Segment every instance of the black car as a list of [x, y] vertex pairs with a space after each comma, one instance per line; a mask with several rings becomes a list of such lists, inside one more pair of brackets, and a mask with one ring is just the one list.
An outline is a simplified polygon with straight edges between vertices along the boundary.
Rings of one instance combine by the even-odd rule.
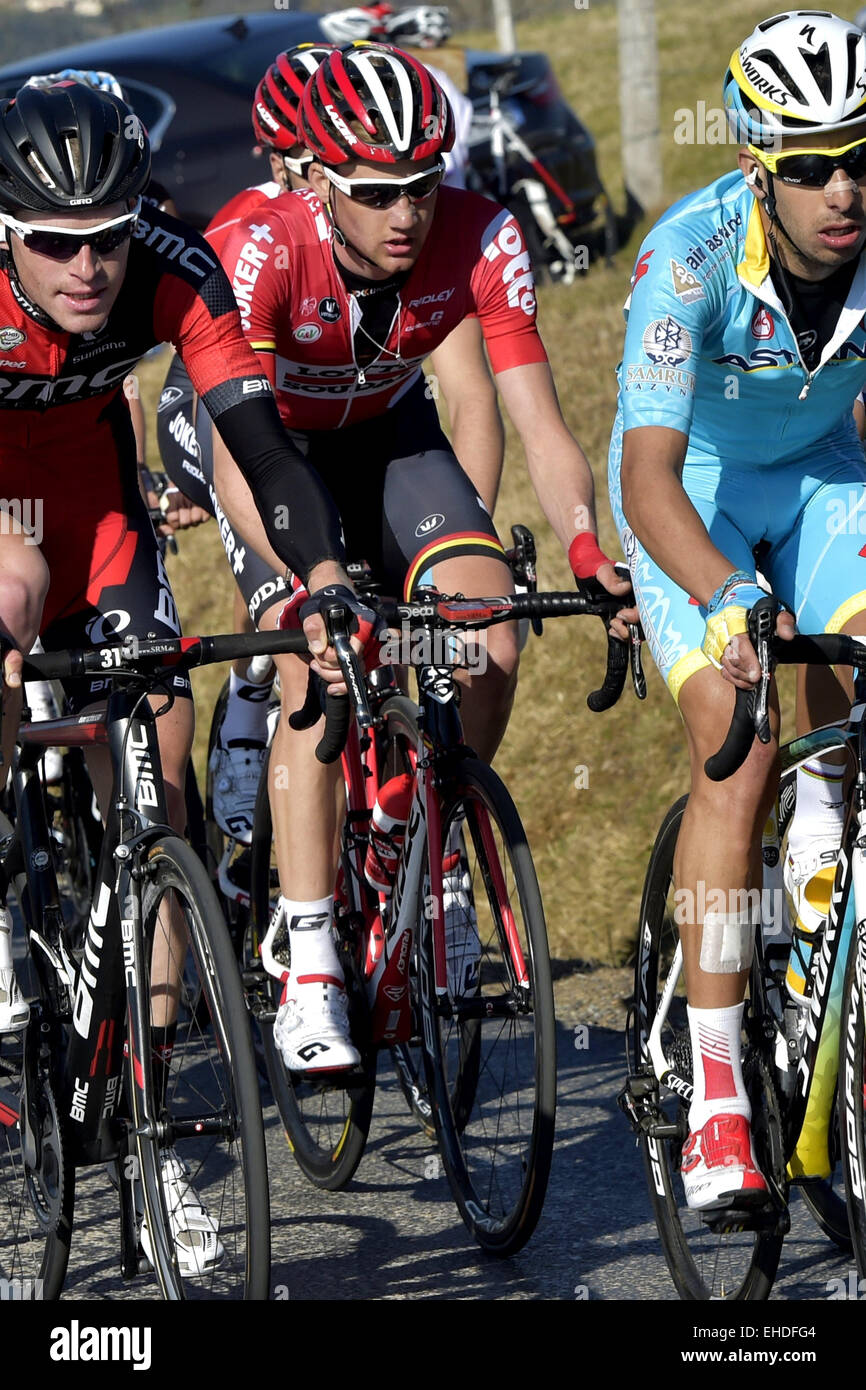
[[[297, 43], [325, 40], [317, 15], [279, 11], [201, 20], [144, 30], [42, 53], [0, 68], [0, 97], [11, 95], [31, 75], [70, 67], [108, 70], [120, 80], [129, 100], [148, 129], [154, 148], [154, 176], [172, 195], [182, 218], [203, 228], [219, 208], [241, 188], [270, 178], [268, 161], [254, 158], [250, 111], [255, 87], [276, 53]], [[468, 92], [479, 118], [470, 146], [473, 186], [502, 199], [491, 154], [488, 116], [490, 86], [507, 68], [507, 99], [510, 116], [523, 138], [578, 209], [569, 227], [570, 237], [595, 218], [598, 200], [604, 201], [592, 137], [560, 95], [548, 58], [539, 52], [509, 55], [470, 51], [467, 55]], [[533, 172], [512, 157], [508, 162], [508, 178], [524, 179]], [[532, 247], [538, 259], [543, 238], [535, 227]], [[517, 194], [515, 209], [526, 222], [525, 201]], [[552, 197], [553, 215], [562, 213], [562, 206]]]

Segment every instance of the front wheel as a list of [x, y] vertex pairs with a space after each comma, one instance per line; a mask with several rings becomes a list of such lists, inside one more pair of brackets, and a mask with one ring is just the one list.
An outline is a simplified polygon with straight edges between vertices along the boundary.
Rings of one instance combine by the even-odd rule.
[[[156, 1116], [154, 1125], [141, 1112], [141, 1093], [137, 1083], [132, 1091], [144, 1210], [141, 1249], [154, 1266], [162, 1296], [171, 1299], [268, 1299], [270, 1252], [268, 1186], [264, 1132], [252, 1044], [237, 965], [219, 905], [204, 867], [190, 846], [172, 835], [153, 843], [145, 860], [141, 907], [147, 964], [144, 987], [150, 1003], [149, 1034], [144, 1055], [151, 1059]], [[176, 1014], [176, 1032], [173, 1045], [163, 1026]]]
[[455, 1200], [469, 1230], [484, 1249], [502, 1257], [520, 1250], [534, 1231], [544, 1202], [553, 1148], [556, 1093], [555, 1019], [546, 927], [540, 894], [525, 834], [513, 802], [497, 775], [479, 760], [468, 759], [459, 766], [453, 790], [444, 797], [441, 808], [443, 846], [459, 844], [461, 880], [446, 897], [444, 925], [448, 960], [448, 991], [436, 997], [433, 967], [434, 929], [425, 905], [431, 901], [427, 860], [421, 876], [419, 979], [426, 1069], [440, 1151]]
[[[759, 1300], [768, 1298], [784, 1239], [772, 1214], [765, 1219], [731, 1212], [704, 1217], [687, 1207], [681, 1176], [682, 1148], [688, 1134], [688, 1106], [676, 1092], [660, 1086], [653, 1103], [653, 1125], [669, 1129], [664, 1138], [645, 1131], [640, 1138], [653, 1212], [670, 1275], [683, 1300]], [[648, 1077], [653, 1073], [647, 1045], [679, 940], [674, 915], [673, 859], [686, 799], [682, 798], [670, 809], [660, 829], [650, 859], [643, 892], [635, 973], [636, 1011], [631, 1042], [635, 1073]], [[781, 1175], [784, 1169], [779, 1110], [772, 1079], [763, 1057], [747, 1046], [742, 1069], [752, 1104], [756, 1153], [763, 1173]], [[683, 982], [676, 985], [660, 1038], [665, 1056], [681, 1080], [692, 1085], [692, 1054]]]

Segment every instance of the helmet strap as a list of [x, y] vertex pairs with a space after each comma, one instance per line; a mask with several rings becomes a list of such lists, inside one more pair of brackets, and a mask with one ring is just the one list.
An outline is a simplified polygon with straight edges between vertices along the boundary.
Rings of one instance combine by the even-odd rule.
[[809, 258], [791, 237], [779, 216], [773, 189], [773, 174], [767, 170], [767, 190], [764, 200], [764, 204], [770, 223], [768, 234], [774, 253], [776, 263], [780, 272], [780, 282], [784, 287], [786, 300], [785, 311], [789, 318], [793, 308], [793, 301], [788, 280], [789, 268], [785, 266], [780, 256], [779, 245], [775, 232], [775, 226], [779, 229], [786, 240], [801, 257], [804, 262], [808, 262]]
[[349, 240], [337, 223], [330, 199], [325, 205], [332, 225], [334, 238], [340, 246], [350, 251], [376, 270], [381, 271], [380, 267], [360, 250], [356, 245]]

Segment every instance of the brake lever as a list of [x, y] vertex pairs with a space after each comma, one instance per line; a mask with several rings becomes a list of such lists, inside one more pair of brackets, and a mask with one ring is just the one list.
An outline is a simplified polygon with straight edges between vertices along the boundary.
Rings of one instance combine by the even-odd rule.
[[367, 697], [365, 682], [360, 662], [351, 644], [348, 628], [346, 607], [340, 603], [327, 609], [324, 615], [330, 641], [333, 647], [354, 706], [359, 725], [363, 730], [374, 726], [375, 720]]
[[638, 624], [628, 624], [629, 638], [630, 671], [635, 695], [640, 701], [646, 699], [647, 689], [645, 676], [642, 666], [641, 650], [642, 640], [641, 631]]
[[750, 633], [759, 663], [761, 674], [760, 680], [754, 691], [752, 699], [752, 716], [756, 734], [760, 742], [767, 744], [771, 737], [769, 718], [769, 695], [773, 669], [772, 665], [770, 647], [776, 624], [776, 612], [771, 605], [764, 606], [760, 604], [754, 607], [750, 618]]

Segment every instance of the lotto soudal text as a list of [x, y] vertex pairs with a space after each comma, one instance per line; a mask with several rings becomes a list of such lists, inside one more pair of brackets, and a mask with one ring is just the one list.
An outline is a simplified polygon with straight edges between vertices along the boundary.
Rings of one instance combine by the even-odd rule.
[[96, 1327], [83, 1325], [75, 1318], [68, 1327], [56, 1327], [51, 1330], [50, 1358], [55, 1361], [115, 1361], [131, 1362], [135, 1371], [150, 1369], [152, 1330], [148, 1327]]

